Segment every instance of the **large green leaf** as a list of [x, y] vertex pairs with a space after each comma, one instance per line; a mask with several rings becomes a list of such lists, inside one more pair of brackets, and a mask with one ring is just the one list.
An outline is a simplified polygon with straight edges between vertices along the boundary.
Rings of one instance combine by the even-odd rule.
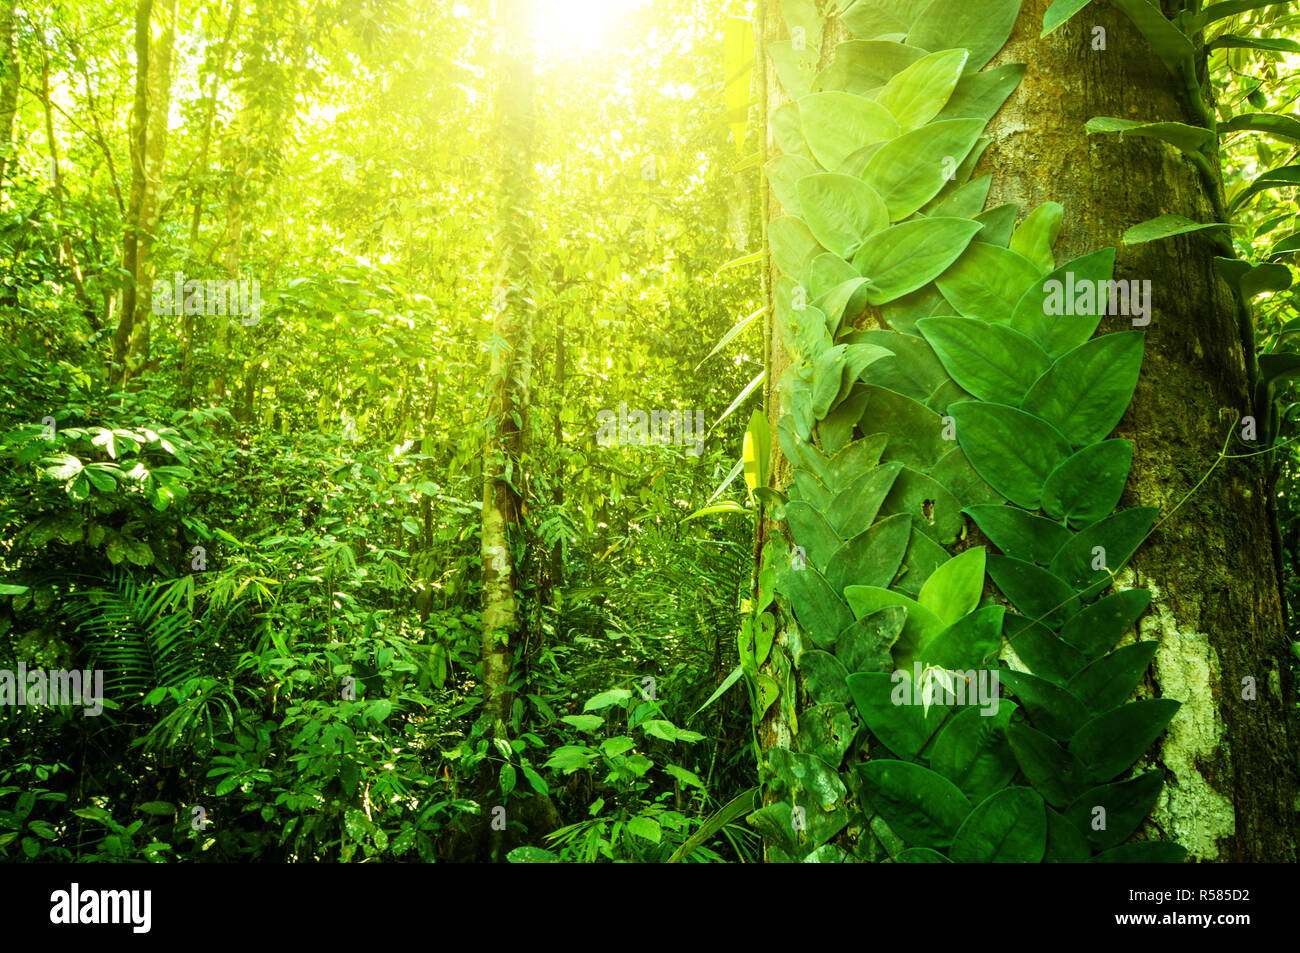
[[960, 80], [942, 111], [937, 118], [941, 120], [957, 118], [976, 118], [987, 121], [992, 118], [1018, 85], [1026, 69], [1026, 63], [1011, 63], [975, 73], [966, 73]]
[[853, 622], [838, 634], [835, 644], [835, 653], [851, 673], [884, 671], [892, 668], [891, 649], [897, 640], [905, 622], [906, 610], [904, 606], [888, 606]]
[[1016, 706], [1004, 701], [991, 714], [972, 707], [959, 710], [947, 722], [934, 740], [929, 752], [931, 768], [951, 780], [973, 801], [977, 803], [1007, 785], [1015, 775], [1017, 765], [1006, 736], [1006, 730]]
[[800, 112], [797, 102], [788, 102], [773, 111], [769, 124], [769, 130], [782, 153], [801, 156], [811, 160], [812, 154], [803, 136]]
[[1042, 419], [1010, 406], [986, 402], [968, 401], [952, 404], [949, 410], [955, 421], [958, 442], [975, 470], [992, 487], [1012, 502], [1029, 509], [1038, 508], [1044, 484], [1049, 476], [1071, 454], [1071, 448], [1061, 433]]
[[951, 267], [935, 280], [941, 292], [959, 314], [992, 322], [1009, 322], [1016, 304], [1044, 273], [1040, 266], [1018, 252], [982, 241], [974, 241]]
[[921, 590], [918, 601], [934, 612], [950, 626], [977, 606], [982, 592], [985, 566], [985, 551], [983, 547], [975, 547], [952, 558], [939, 567], [929, 578]]
[[1119, 845], [1137, 830], [1156, 803], [1163, 783], [1162, 771], [1152, 770], [1125, 781], [1096, 787], [1078, 796], [1064, 811], [1064, 817], [1100, 851]]
[[787, 596], [801, 627], [809, 641], [816, 647], [830, 647], [838, 633], [853, 621], [854, 617], [839, 595], [832, 590], [817, 570], [809, 566], [801, 570], [785, 569], [779, 573], [777, 588]]
[[800, 500], [791, 500], [786, 507], [786, 519], [790, 526], [795, 543], [803, 547], [810, 562], [819, 570], [824, 572], [832, 556], [841, 545], [841, 538], [822, 513], [810, 504]]
[[870, 387], [868, 401], [858, 425], [864, 433], [888, 433], [888, 441], [881, 459], [889, 462], [898, 462], [917, 470], [927, 470], [951, 445], [943, 439], [943, 424], [941, 416], [919, 402], [884, 388]]
[[805, 273], [813, 259], [824, 251], [802, 220], [787, 216], [774, 219], [768, 225], [768, 241], [773, 261], [785, 275], [797, 279]]
[[991, 174], [985, 174], [952, 190], [940, 198], [933, 200], [922, 209], [922, 213], [928, 215], [967, 218], [974, 218], [983, 208], [991, 187]]
[[812, 161], [802, 156], [787, 154], [769, 160], [765, 167], [767, 179], [781, 206], [788, 215], [796, 217], [803, 216], [796, 188], [799, 180], [816, 172], [817, 168]]
[[1166, 841], [1141, 841], [1122, 845], [1103, 852], [1089, 859], [1088, 863], [1138, 863], [1142, 864], [1161, 863], [1180, 864], [1184, 863], [1189, 851], [1180, 845]]
[[1070, 533], [1060, 524], [1015, 507], [997, 504], [969, 506], [964, 511], [973, 518], [980, 529], [1005, 555], [1046, 566], [1071, 537]]
[[955, 382], [980, 400], [1018, 406], [1031, 387], [1049, 368], [1051, 363], [1046, 353], [1028, 337], [1011, 328], [970, 318], [948, 317], [932, 317], [919, 319], [916, 325]]
[[852, 538], [870, 527], [903, 467], [898, 463], [886, 463], [865, 472], [846, 489], [838, 494], [825, 517], [841, 539]]
[[983, 130], [984, 122], [975, 118], [937, 121], [890, 139], [875, 154], [867, 164], [863, 178], [883, 199], [888, 208], [890, 220], [896, 222], [914, 213], [938, 193], [956, 167], [969, 153]]
[[889, 586], [901, 564], [911, 535], [911, 518], [905, 515], [896, 515], [877, 522], [872, 527], [842, 544], [831, 557], [826, 568], [825, 576], [833, 590], [841, 592], [849, 585]]
[[805, 43], [801, 48], [797, 48], [788, 40], [776, 40], [765, 44], [781, 85], [790, 99], [796, 100], [810, 92], [818, 72], [819, 51], [815, 46]]
[[1012, 33], [1021, 5], [1021, 0], [935, 0], [924, 7], [907, 34], [907, 43], [929, 50], [946, 49], [957, 43], [971, 51], [965, 69], [969, 74], [979, 70], [1000, 50]]
[[[1099, 323], [1105, 307], [1104, 295], [1094, 295], [1091, 313], [1075, 313], [1075, 303], [1087, 304], [1080, 294], [1070, 295], [1068, 290], [1085, 286], [1095, 289], [1096, 283], [1109, 281], [1113, 271], [1115, 248], [1108, 247], [1065, 263], [1029, 289], [1015, 306], [1011, 315], [1011, 326], [1032, 338], [1051, 356], [1055, 357], [1089, 340]], [[1048, 313], [1059, 300], [1062, 305], [1062, 314]]]
[[1044, 38], [1052, 33], [1090, 3], [1092, 0], [1054, 0], [1044, 15], [1040, 38]]
[[912, 526], [934, 539], [939, 544], [946, 545], [954, 543], [964, 528], [960, 502], [944, 487], [928, 476], [910, 468], [904, 468], [895, 481], [881, 508], [881, 514], [906, 514], [912, 517]]
[[972, 809], [969, 800], [953, 783], [935, 772], [916, 764], [890, 760], [873, 760], [857, 767], [862, 779], [863, 794], [872, 808], [877, 811], [897, 834], [910, 844], [939, 849], [950, 845], [961, 823]]
[[[997, 605], [989, 605], [966, 614], [919, 646], [916, 657], [924, 664], [937, 666], [950, 670], [967, 672], [974, 667], [981, 667], [997, 652], [1002, 640], [1002, 622], [1005, 608]], [[979, 690], [978, 684], [968, 684], [962, 691]]]
[[1027, 673], [1008, 670], [1002, 670], [1001, 681], [1014, 692], [1033, 725], [1058, 741], [1067, 742], [1091, 715], [1088, 709], [1066, 689]]
[[1049, 568], [1080, 593], [1080, 598], [1088, 602], [1108, 587], [1145, 538], [1158, 513], [1154, 507], [1135, 507], [1122, 510], [1107, 518], [1080, 531], [1054, 557]]
[[959, 446], [953, 446], [930, 471], [931, 477], [941, 485], [945, 487], [961, 502], [971, 504], [1005, 503], [1005, 499], [984, 481], [973, 468]]
[[1070, 740], [1069, 748], [1089, 769], [1098, 782], [1108, 781], [1132, 765], [1151, 745], [1162, 732], [1176, 713], [1180, 703], [1171, 699], [1160, 698], [1134, 702], [1097, 716], [1085, 723]]
[[1010, 249], [1021, 254], [1031, 261], [1043, 272], [1049, 272], [1056, 267], [1052, 249], [1059, 234], [1063, 216], [1063, 207], [1058, 203], [1049, 201], [1041, 204], [1032, 211], [1016, 229], [1010, 241]]
[[815, 650], [803, 652], [798, 661], [799, 669], [805, 680], [808, 696], [815, 703], [849, 704], [851, 700], [845, 680], [848, 674], [843, 664], [828, 651]]
[[868, 299], [872, 304], [879, 305], [899, 298], [926, 285], [951, 265], [964, 251], [981, 227], [979, 223], [965, 219], [944, 217], [920, 219], [895, 225], [870, 237], [854, 257], [853, 266], [873, 283]]
[[866, 237], [889, 226], [889, 213], [882, 199], [869, 185], [858, 179], [838, 173], [818, 173], [801, 178], [797, 184], [797, 193], [804, 220], [814, 238], [835, 255], [848, 260], [854, 255]]
[[906, 621], [894, 648], [894, 657], [897, 664], [905, 669], [911, 665], [916, 656], [917, 649], [946, 628], [942, 620], [930, 610], [903, 593], [878, 587], [851, 586], [844, 589], [844, 596], [855, 618], [861, 619], [888, 606], [901, 606], [907, 609]]
[[1102, 335], [1063, 354], [1030, 390], [1021, 405], [1022, 409], [1050, 423], [1078, 448], [1102, 441], [1114, 428], [1128, 407], [1140, 372], [1145, 332], [1135, 330]]
[[1168, 71], [1177, 78], [1194, 76], [1195, 52], [1189, 40], [1163, 13], [1159, 4], [1148, 0], [1111, 0], [1114, 4], [1130, 18], [1144, 36]]
[[1188, 154], [1205, 154], [1216, 142], [1215, 134], [1204, 127], [1175, 122], [1143, 122], [1111, 117], [1094, 117], [1086, 123], [1085, 128], [1088, 134], [1111, 133], [1141, 138], [1154, 138], [1172, 145]]
[[1091, 851], [1087, 841], [1077, 829], [1054, 810], [1049, 807], [1046, 811], [1047, 823], [1047, 843], [1043, 859], [1043, 863], [1080, 863], [1089, 861]]
[[1164, 214], [1156, 218], [1147, 220], [1126, 230], [1122, 239], [1125, 245], [1139, 244], [1203, 230], [1225, 228], [1230, 227], [1223, 223], [1199, 223], [1181, 216], [1170, 214]]
[[1130, 589], [1109, 595], [1086, 608], [1064, 625], [1060, 633], [1061, 639], [1087, 656], [1096, 656], [1108, 651], [1118, 642], [1125, 630], [1132, 626], [1151, 601], [1151, 593], [1144, 589]]
[[1093, 784], [1086, 766], [1046, 734], [1025, 724], [1012, 724], [1007, 729], [1007, 737], [1018, 764], [1028, 780], [1052, 806], [1064, 808]]
[[976, 807], [964, 821], [955, 836], [950, 853], [951, 861], [976, 863], [999, 862], [1039, 863], [1042, 859], [1046, 843], [1046, 817], [1042, 798], [1029, 787], [1009, 787], [990, 796]]
[[796, 840], [802, 840], [801, 835], [806, 836], [809, 844], [814, 847], [827, 842], [848, 822], [844, 804], [847, 792], [835, 768], [811, 754], [791, 751], [787, 748], [773, 747], [764, 754], [770, 766], [765, 772], [771, 792], [782, 801], [803, 808], [804, 831], [794, 831]]
[[814, 755], [832, 767], [838, 767], [854, 739], [855, 725], [847, 707], [841, 704], [815, 704], [806, 707], [799, 715], [799, 725], [796, 740], [796, 751]]
[[1076, 594], [1064, 580], [1049, 571], [1030, 563], [1002, 555], [990, 554], [986, 560], [989, 574], [1002, 592], [1022, 614], [1034, 621], [1044, 623], [1054, 629], [1080, 610]]
[[1045, 483], [1042, 496], [1042, 510], [1054, 519], [1062, 519], [1075, 527], [1091, 524], [1104, 518], [1114, 510], [1123, 491], [1131, 465], [1134, 444], [1126, 440], [1110, 439], [1085, 447], [1060, 464]]
[[927, 124], [940, 112], [955, 88], [969, 55], [965, 50], [953, 49], [930, 54], [893, 76], [876, 97], [876, 101], [887, 108], [898, 122], [901, 129], [906, 132]]
[[886, 108], [872, 100], [842, 91], [833, 90], [807, 95], [797, 102], [805, 140], [820, 165], [829, 172], [837, 171], [849, 156], [864, 145], [877, 141], [894, 139], [900, 132], [897, 122]]
[[1087, 659], [1077, 649], [1061, 640], [1047, 627], [1014, 613], [1007, 613], [1004, 619], [1004, 637], [1015, 654], [1034, 673], [1063, 686], [1087, 664]]
[[841, 15], [842, 22], [855, 36], [869, 38], [883, 34], [906, 33], [917, 15], [914, 5], [906, 0], [854, 0]]
[[1068, 690], [1094, 714], [1099, 714], [1119, 706], [1127, 700], [1143, 677], [1159, 646], [1158, 641], [1144, 641], [1124, 646], [1099, 659], [1077, 674], [1068, 684]]
[[859, 672], [848, 676], [847, 682], [849, 690], [865, 724], [890, 751], [903, 758], [913, 759], [936, 733], [950, 710], [940, 698], [927, 709], [922, 704], [913, 704], [911, 684], [901, 685], [907, 674]]
[[840, 90], [862, 96], [881, 88], [896, 74], [926, 55], [925, 51], [897, 42], [873, 40], [850, 40], [836, 46], [831, 64], [819, 74], [814, 83], [814, 91]]

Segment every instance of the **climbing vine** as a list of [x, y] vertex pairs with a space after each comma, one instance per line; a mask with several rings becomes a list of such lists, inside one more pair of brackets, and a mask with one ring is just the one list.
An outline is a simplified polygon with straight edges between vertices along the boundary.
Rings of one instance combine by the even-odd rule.
[[[991, 176], [972, 177], [986, 124], [1019, 83], [1023, 64], [984, 68], [1009, 38], [1020, 0], [934, 0], [930, 5], [857, 2], [841, 15], [852, 35], [819, 73], [824, 18], [810, 0], [782, 4], [789, 40], [768, 44], [767, 53], [791, 102], [772, 112], [769, 126], [781, 153], [766, 162], [767, 179], [784, 214], [770, 221], [767, 246], [780, 275], [773, 288], [776, 330], [791, 363], [777, 386], [776, 438], [794, 473], [786, 494], [768, 487], [767, 421], [757, 417], [748, 442], [758, 496], [788, 532], [764, 545], [755, 612], [743, 626], [740, 648], [760, 721], [774, 705], [789, 734], [763, 754], [764, 805], [750, 815], [775, 861], [1181, 861], [1187, 852], [1169, 841], [1127, 842], [1157, 802], [1161, 771], [1131, 772], [1179, 708], [1171, 698], [1128, 701], [1155, 653], [1156, 641], [1123, 641], [1151, 600], [1147, 589], [1118, 589], [1115, 577], [1150, 531], [1158, 511], [1147, 506], [1116, 510], [1128, 476], [1134, 445], [1109, 436], [1131, 401], [1142, 361], [1143, 330], [1095, 335], [1103, 313], [1116, 313], [1113, 247], [1058, 264], [1052, 252], [1064, 210], [1048, 201], [1018, 220], [1015, 204], [985, 209]], [[968, 519], [993, 546], [974, 545]], [[776, 639], [778, 610], [788, 637]]]

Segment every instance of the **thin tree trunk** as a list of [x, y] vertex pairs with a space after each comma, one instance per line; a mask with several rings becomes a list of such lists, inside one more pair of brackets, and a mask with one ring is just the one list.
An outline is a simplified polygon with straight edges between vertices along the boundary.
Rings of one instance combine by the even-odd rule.
[[21, 60], [17, 47], [15, 27], [16, 0], [8, 0], [0, 6], [0, 58], [3, 62], [3, 78], [0, 82], [0, 190], [4, 187], [13, 166], [14, 128], [18, 94], [21, 78]]
[[507, 722], [510, 710], [509, 683], [512, 642], [520, 631], [515, 555], [519, 548], [524, 471], [523, 444], [531, 375], [533, 307], [530, 214], [534, 117], [531, 48], [531, 0], [497, 0], [497, 16], [500, 34], [496, 97], [496, 132], [498, 139], [498, 215], [494, 240], [497, 275], [492, 304], [496, 311], [491, 363], [487, 385], [488, 411], [484, 453], [484, 489], [481, 546], [484, 585], [481, 648], [485, 711], [498, 722]]

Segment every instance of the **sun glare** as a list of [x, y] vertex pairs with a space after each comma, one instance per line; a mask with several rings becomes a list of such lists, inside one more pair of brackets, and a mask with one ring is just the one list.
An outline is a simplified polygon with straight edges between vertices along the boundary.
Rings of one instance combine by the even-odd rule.
[[638, 4], [641, 0], [537, 0], [535, 11], [535, 37], [539, 55], [544, 59], [556, 60], [587, 55], [596, 50], [607, 38], [608, 30], [620, 16]]

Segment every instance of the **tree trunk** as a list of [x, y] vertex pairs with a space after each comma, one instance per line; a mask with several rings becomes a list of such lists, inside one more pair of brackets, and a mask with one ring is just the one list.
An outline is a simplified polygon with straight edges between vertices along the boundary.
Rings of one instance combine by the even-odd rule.
[[523, 446], [531, 374], [533, 309], [530, 211], [534, 120], [530, 0], [498, 0], [498, 56], [496, 99], [496, 133], [498, 140], [498, 200], [495, 238], [496, 278], [492, 304], [495, 314], [491, 365], [487, 384], [488, 404], [485, 445], [481, 548], [484, 586], [481, 649], [485, 709], [498, 723], [507, 721], [510, 709], [509, 684], [512, 641], [520, 629], [521, 615], [518, 603], [516, 555], [521, 548], [522, 489], [525, 481]]
[[149, 115], [149, 81], [150, 29], [154, 0], [138, 0], [135, 21], [135, 38], [136, 72], [134, 94], [132, 137], [129, 152], [131, 160], [131, 187], [123, 238], [122, 271], [131, 278], [124, 285], [118, 326], [114, 335], [112, 360], [109, 373], [113, 382], [120, 382], [125, 372], [127, 348], [130, 342], [138, 288], [134, 281], [137, 269], [140, 234], [141, 211], [145, 192], [145, 160]]
[[[1110, 5], [1094, 4], [1048, 38], [1038, 39], [1048, 0], [1026, 0], [1012, 39], [996, 61], [1028, 63], [1021, 86], [987, 128], [993, 140], [977, 171], [994, 173], [989, 205], [1015, 201], [1028, 209], [1049, 198], [1066, 206], [1065, 225], [1057, 246], [1058, 258], [1070, 258], [1109, 244], [1118, 247], [1116, 278], [1152, 280], [1152, 306], [1142, 370], [1134, 400], [1115, 435], [1135, 443], [1132, 471], [1121, 505], [1157, 506], [1164, 521], [1138, 551], [1123, 585], [1150, 588], [1154, 601], [1140, 624], [1142, 638], [1161, 641], [1147, 693], [1183, 702], [1154, 755], [1167, 774], [1165, 788], [1147, 826], [1148, 836], [1177, 840], [1199, 861], [1294, 862], [1298, 831], [1295, 699], [1274, 549], [1265, 456], [1226, 461], [1193, 493], [1194, 486], [1215, 463], [1236, 418], [1253, 414], [1233, 295], [1216, 274], [1212, 258], [1221, 252], [1201, 233], [1128, 247], [1119, 243], [1126, 228], [1168, 212], [1204, 222], [1221, 221], [1222, 194], [1212, 195], [1194, 166], [1175, 149], [1153, 140], [1085, 135], [1084, 124], [1095, 116], [1194, 123], [1172, 78], [1128, 18]], [[1119, 316], [1105, 318], [1102, 331], [1125, 330], [1129, 320]], [[1258, 685], [1256, 700], [1242, 700], [1244, 678]], [[1105, 29], [1106, 50], [1093, 49], [1096, 26]], [[1236, 441], [1230, 453], [1250, 452]]]
[[21, 59], [18, 53], [15, 28], [16, 0], [8, 0], [0, 5], [0, 57], [3, 61], [3, 77], [0, 81], [0, 190], [4, 187], [13, 166], [14, 124], [17, 106], [17, 99], [21, 78]]

